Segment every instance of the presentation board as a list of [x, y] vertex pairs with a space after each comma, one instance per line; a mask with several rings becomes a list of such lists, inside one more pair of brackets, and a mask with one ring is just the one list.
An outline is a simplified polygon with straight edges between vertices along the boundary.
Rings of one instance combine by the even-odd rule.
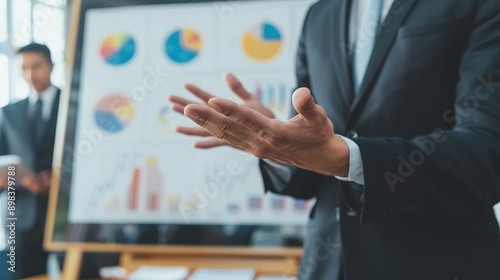
[[[51, 241], [105, 242], [131, 242], [126, 235], [130, 229], [142, 233], [166, 231], [167, 242], [160, 237], [145, 242], [173, 244], [253, 244], [246, 236], [262, 229], [261, 233], [290, 231], [291, 226], [297, 233], [305, 226], [313, 201], [306, 201], [265, 193], [257, 158], [233, 148], [221, 147], [208, 150], [195, 149], [192, 144], [199, 139], [175, 133], [175, 127], [196, 125], [173, 110], [167, 99], [172, 93], [193, 100], [192, 95], [184, 89], [184, 83], [192, 83], [216, 95], [238, 101], [237, 97], [228, 89], [223, 80], [224, 73], [232, 73], [240, 79], [246, 88], [258, 95], [264, 104], [270, 107], [278, 119], [287, 119], [291, 108], [291, 96], [296, 84], [294, 74], [295, 56], [302, 24], [311, 0], [187, 1], [156, 0], [140, 1], [104, 1], [88, 0], [81, 2], [74, 48], [71, 83], [63, 98], [62, 114], [68, 116], [59, 123], [57, 145], [63, 147], [55, 153], [55, 169], [59, 178], [53, 217], [49, 219]], [[184, 239], [186, 231], [208, 235], [206, 241]], [[228, 238], [227, 227], [232, 227], [238, 238]], [[281, 246], [281, 242], [265, 242]], [[213, 241], [214, 231], [218, 239]]]
[[[146, 0], [75, 0], [68, 61], [71, 69], [71, 78], [62, 96], [54, 170], [55, 180], [52, 190], [44, 246], [50, 250], [69, 250], [67, 261], [69, 265], [79, 263], [82, 251], [123, 252], [122, 264], [130, 263], [132, 253], [169, 253], [173, 264], [178, 263], [182, 255], [187, 263], [195, 256], [213, 259], [215, 255], [240, 260], [245, 267], [250, 266], [247, 257], [255, 257], [258, 264], [265, 257], [264, 265], [270, 265], [270, 257], [284, 258], [283, 266], [273, 264], [279, 274], [284, 266], [290, 274], [296, 269], [301, 253], [299, 248], [311, 202], [264, 194], [256, 158], [226, 147], [207, 151], [196, 150], [191, 146], [195, 139], [176, 134], [172, 130], [179, 125], [194, 125], [185, 118], [172, 112], [166, 99], [169, 94], [191, 97], [181, 86], [186, 82], [191, 82], [215, 94], [236, 100], [222, 82], [221, 76], [229, 71], [237, 75], [249, 89], [259, 94], [263, 102], [272, 108], [278, 118], [285, 119], [290, 108], [289, 97], [295, 83], [293, 73], [294, 58], [300, 30], [307, 8], [313, 1], [305, 0], [260, 1]], [[274, 249], [268, 247], [296, 247]]]

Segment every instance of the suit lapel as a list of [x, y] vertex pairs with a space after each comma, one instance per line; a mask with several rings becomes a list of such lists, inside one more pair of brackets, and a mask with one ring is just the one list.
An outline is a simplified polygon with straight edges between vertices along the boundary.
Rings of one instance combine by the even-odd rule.
[[24, 139], [29, 140], [27, 139], [32, 139], [32, 135], [30, 127], [30, 121], [28, 117], [28, 99], [24, 99], [18, 103], [18, 107], [13, 109], [11, 112], [10, 122], [12, 123], [12, 126], [18, 129], [20, 139]]
[[34, 166], [34, 158], [35, 152], [31, 130], [30, 121], [28, 117], [28, 104], [29, 106], [28, 98], [27, 98], [12, 106], [7, 106], [5, 112], [5, 117], [9, 119], [9, 125], [12, 130], [14, 137], [10, 138], [17, 142], [10, 145], [14, 146], [9, 148], [11, 153], [19, 154], [23, 159], [24, 163], [31, 168], [35, 167]]
[[388, 52], [393, 44], [400, 26], [410, 11], [417, 0], [395, 0], [395, 1], [390, 10], [385, 22], [382, 26], [376, 40], [374, 48], [368, 65], [366, 71], [364, 79], [360, 87], [360, 91], [355, 97], [351, 105], [349, 115], [351, 117], [360, 104], [362, 100], [364, 100], [370, 91], [372, 85]]
[[350, 66], [349, 68], [350, 61], [349, 46], [347, 38], [347, 31], [350, 7], [351, 0], [338, 0], [336, 1], [332, 1], [333, 5], [333, 11], [331, 21], [330, 23], [333, 28], [327, 36], [329, 37], [332, 51], [331, 54], [332, 63], [335, 73], [336, 73], [341, 95], [345, 106], [348, 108], [352, 102], [353, 96], [353, 87], [351, 81]]

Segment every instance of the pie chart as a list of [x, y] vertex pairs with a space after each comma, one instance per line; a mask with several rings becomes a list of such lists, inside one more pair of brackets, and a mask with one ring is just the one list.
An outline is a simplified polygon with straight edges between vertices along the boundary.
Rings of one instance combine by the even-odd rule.
[[283, 45], [282, 38], [281, 34], [278, 28], [274, 25], [270, 23], [264, 22], [253, 27], [246, 32], [243, 37], [242, 42], [243, 49], [247, 56], [256, 61], [261, 62], [265, 62], [270, 60], [274, 58], [279, 54], [281, 50]]
[[129, 61], [133, 57], [136, 50], [136, 44], [134, 39], [127, 33], [123, 33], [119, 34], [114, 34], [107, 36], [101, 44], [100, 52], [101, 56], [108, 64], [115, 65], [121, 65]]
[[133, 118], [134, 114], [134, 109], [133, 104], [128, 97], [121, 94], [110, 94], [100, 100], [97, 105], [94, 116], [96, 124], [104, 131], [111, 133], [116, 133], [121, 131], [126, 128]]
[[183, 29], [179, 29], [173, 32], [168, 38], [165, 45], [166, 51], [167, 56], [174, 62], [180, 64], [184, 64], [189, 62], [193, 60], [198, 55], [202, 48], [202, 40], [198, 32], [193, 29], [185, 28]]

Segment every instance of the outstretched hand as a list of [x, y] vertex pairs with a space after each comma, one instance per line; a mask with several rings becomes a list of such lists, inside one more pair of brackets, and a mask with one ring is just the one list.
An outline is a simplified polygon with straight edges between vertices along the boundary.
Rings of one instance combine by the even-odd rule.
[[257, 157], [269, 159], [280, 163], [293, 165], [327, 175], [347, 176], [349, 168], [349, 150], [347, 144], [335, 134], [333, 124], [328, 118], [324, 109], [315, 103], [308, 88], [300, 88], [293, 95], [293, 105], [299, 115], [285, 122], [275, 120], [271, 116], [263, 114], [243, 104], [239, 105], [229, 100], [206, 95], [203, 99], [208, 105], [185, 103], [184, 108], [184, 114], [205, 130], [204, 135], [210, 134], [228, 143], [233, 146], [249, 152]]
[[[240, 81], [232, 74], [226, 74], [224, 78], [228, 86], [234, 94], [235, 93], [242, 101], [242, 106], [252, 109], [269, 118], [275, 118], [271, 110], [270, 110], [261, 103], [258, 96], [246, 90]], [[209, 140], [200, 141], [195, 143], [195, 147], [206, 149], [231, 144], [226, 141], [215, 137], [204, 129], [199, 127], [177, 127], [176, 131], [183, 134], [193, 136], [209, 137]], [[183, 115], [185, 107], [190, 104], [199, 104], [195, 102], [172, 94], [169, 99], [172, 103], [173, 110]], [[186, 84], [185, 88], [205, 104], [208, 104], [208, 101], [215, 96], [191, 84]]]

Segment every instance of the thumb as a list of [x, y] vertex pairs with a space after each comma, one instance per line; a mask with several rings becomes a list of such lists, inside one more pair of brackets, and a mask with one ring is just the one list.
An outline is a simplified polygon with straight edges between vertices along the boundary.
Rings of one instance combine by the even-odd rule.
[[315, 102], [313, 97], [309, 89], [305, 88], [298, 88], [292, 96], [293, 105], [296, 111], [306, 119], [312, 119], [317, 115], [318, 111], [318, 107]]

